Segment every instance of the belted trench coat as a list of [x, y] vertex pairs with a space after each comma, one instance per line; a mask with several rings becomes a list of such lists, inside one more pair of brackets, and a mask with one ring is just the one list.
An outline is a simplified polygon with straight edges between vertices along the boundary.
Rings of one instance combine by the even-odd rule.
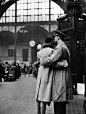
[[49, 63], [54, 63], [63, 60], [67, 60], [67, 61], [69, 65], [67, 68], [54, 68], [53, 70], [52, 85], [52, 101], [55, 102], [61, 102], [73, 99], [73, 94], [72, 79], [70, 73], [70, 67], [69, 69], [70, 65], [70, 53], [67, 47], [64, 43], [65, 42], [60, 42], [62, 43], [58, 44], [53, 52], [50, 57], [48, 57], [43, 60], [41, 58], [41, 62], [43, 65]]
[[[36, 90], [35, 99], [43, 102], [51, 102], [51, 98], [52, 94], [51, 96], [52, 84], [52, 80], [53, 72], [52, 67], [45, 67], [40, 65], [38, 69], [38, 73], [36, 86]], [[52, 48], [46, 47], [42, 49], [37, 53], [37, 56], [40, 62], [40, 58], [44, 59], [46, 57], [50, 56], [53, 50]]]

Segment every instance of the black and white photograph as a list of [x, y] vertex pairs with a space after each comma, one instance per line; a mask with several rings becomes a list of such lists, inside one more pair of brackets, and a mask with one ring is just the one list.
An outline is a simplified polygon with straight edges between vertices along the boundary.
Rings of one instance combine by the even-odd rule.
[[0, 114], [86, 114], [86, 0], [0, 0]]

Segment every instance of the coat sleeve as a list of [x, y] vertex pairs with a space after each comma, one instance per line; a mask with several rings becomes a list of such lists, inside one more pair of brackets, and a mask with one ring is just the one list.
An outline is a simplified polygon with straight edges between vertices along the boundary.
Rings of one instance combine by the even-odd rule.
[[44, 59], [41, 59], [41, 65], [44, 65], [48, 63], [52, 63], [56, 61], [61, 57], [62, 53], [62, 46], [57, 46], [53, 52], [50, 56]]

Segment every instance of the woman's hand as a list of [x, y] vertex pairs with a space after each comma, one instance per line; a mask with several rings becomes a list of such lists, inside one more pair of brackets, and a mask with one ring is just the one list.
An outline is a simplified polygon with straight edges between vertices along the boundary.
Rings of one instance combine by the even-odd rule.
[[58, 66], [67, 67], [68, 67], [68, 62], [65, 60], [61, 60], [63, 61], [57, 62]]

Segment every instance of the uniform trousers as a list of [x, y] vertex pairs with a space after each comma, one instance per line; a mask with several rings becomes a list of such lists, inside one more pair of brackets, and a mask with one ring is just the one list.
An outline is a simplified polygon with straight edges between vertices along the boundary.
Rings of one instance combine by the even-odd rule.
[[66, 102], [54, 102], [54, 114], [66, 114]]

